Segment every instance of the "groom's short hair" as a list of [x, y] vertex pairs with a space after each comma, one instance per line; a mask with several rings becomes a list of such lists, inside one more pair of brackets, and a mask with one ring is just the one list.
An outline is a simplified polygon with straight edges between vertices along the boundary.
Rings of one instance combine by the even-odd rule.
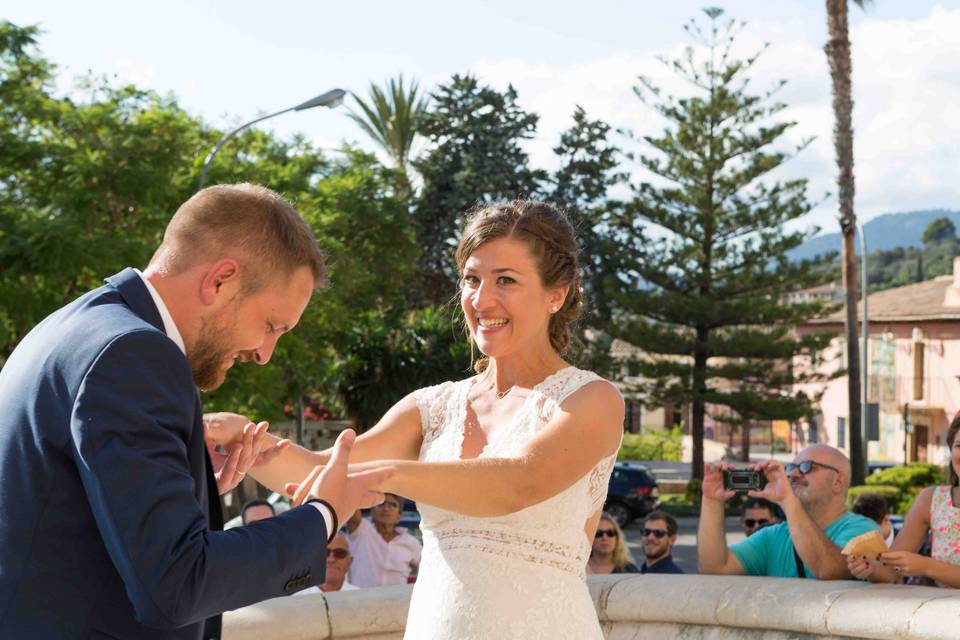
[[243, 294], [253, 293], [278, 278], [285, 279], [302, 266], [310, 268], [317, 289], [326, 285], [325, 255], [318, 245], [311, 229], [290, 203], [268, 188], [247, 183], [210, 186], [198, 192], [180, 206], [166, 228], [162, 243], [150, 262], [160, 262], [163, 269], [173, 276], [202, 262], [229, 257], [236, 258], [245, 272], [241, 280]]

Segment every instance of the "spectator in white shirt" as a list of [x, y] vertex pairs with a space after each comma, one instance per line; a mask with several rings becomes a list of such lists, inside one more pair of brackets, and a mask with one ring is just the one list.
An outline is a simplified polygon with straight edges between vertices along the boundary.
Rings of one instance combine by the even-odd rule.
[[383, 503], [372, 508], [372, 522], [363, 518], [359, 509], [348, 521], [346, 527], [352, 555], [351, 582], [358, 587], [369, 587], [407, 583], [412, 571], [419, 566], [421, 555], [421, 543], [403, 528], [397, 526], [400, 519], [401, 498], [387, 492]]

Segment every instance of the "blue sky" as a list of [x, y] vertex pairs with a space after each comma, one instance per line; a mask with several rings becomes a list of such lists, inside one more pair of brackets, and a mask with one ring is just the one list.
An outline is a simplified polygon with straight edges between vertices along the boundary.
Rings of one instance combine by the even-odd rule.
[[[630, 91], [638, 74], [649, 75], [669, 89], [681, 89], [656, 60], [658, 54], [676, 53], [689, 42], [681, 26], [706, 4], [699, 2], [622, 1], [369, 2], [192, 2], [172, 0], [162, 3], [98, 1], [7, 0], [1, 15], [20, 25], [39, 23], [45, 32], [40, 42], [43, 53], [59, 65], [65, 90], [71, 78], [91, 70], [176, 96], [186, 109], [221, 127], [293, 105], [335, 86], [364, 94], [369, 83], [403, 73], [429, 88], [456, 73], [472, 72], [499, 89], [513, 82], [522, 105], [542, 116], [538, 137], [527, 146], [536, 165], [551, 168], [551, 150], [578, 103], [592, 116], [641, 133], [656, 133], [660, 124]], [[866, 11], [850, 6], [853, 49], [858, 213], [864, 220], [884, 212], [941, 207], [960, 209], [960, 0], [935, 2], [878, 0]], [[730, 16], [748, 21], [739, 50], [746, 54], [767, 40], [772, 45], [756, 67], [756, 86], [762, 88], [782, 77], [790, 82], [780, 96], [791, 108], [783, 115], [798, 122], [790, 137], [816, 136], [815, 143], [780, 171], [781, 177], [807, 176], [812, 200], [834, 190], [829, 77], [822, 46], [827, 36], [823, 2], [812, 0], [718, 2]], [[344, 140], [370, 146], [342, 108], [289, 114], [264, 125], [285, 136], [300, 131], [320, 147], [334, 147]], [[807, 220], [833, 231], [836, 203], [829, 197]]]

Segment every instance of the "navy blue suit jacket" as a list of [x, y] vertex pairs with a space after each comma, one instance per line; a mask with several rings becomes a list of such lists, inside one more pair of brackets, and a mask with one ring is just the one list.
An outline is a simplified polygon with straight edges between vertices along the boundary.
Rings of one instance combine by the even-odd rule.
[[95, 638], [200, 639], [205, 618], [323, 581], [327, 533], [322, 515], [312, 505], [293, 509], [275, 518], [225, 532], [210, 530], [211, 517], [219, 519], [219, 500], [204, 442], [200, 401], [186, 357], [163, 330], [162, 319], [143, 281], [130, 268], [45, 319], [23, 339], [0, 371], [0, 637], [40, 639]]

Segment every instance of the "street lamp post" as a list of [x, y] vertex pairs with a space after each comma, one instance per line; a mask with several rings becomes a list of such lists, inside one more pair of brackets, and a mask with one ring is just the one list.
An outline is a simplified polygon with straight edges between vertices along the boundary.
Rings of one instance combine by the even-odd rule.
[[333, 108], [341, 104], [346, 93], [343, 89], [333, 89], [311, 99], [296, 106], [269, 114], [255, 119], [245, 123], [224, 135], [210, 152], [204, 161], [199, 180], [198, 190], [203, 189], [206, 179], [207, 171], [215, 156], [222, 146], [235, 135], [244, 129], [252, 125], [276, 116], [292, 111], [300, 111], [320, 106]]

